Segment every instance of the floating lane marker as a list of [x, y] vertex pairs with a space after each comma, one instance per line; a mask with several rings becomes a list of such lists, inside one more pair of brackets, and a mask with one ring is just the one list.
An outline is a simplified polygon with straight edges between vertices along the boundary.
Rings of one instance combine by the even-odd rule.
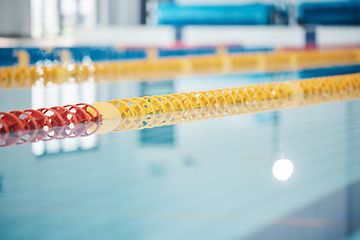
[[89, 60], [79, 63], [74, 63], [71, 59], [71, 53], [65, 50], [61, 51], [61, 63], [57, 62], [45, 62], [34, 65], [26, 65], [29, 60], [27, 53], [23, 51], [18, 53], [19, 62], [19, 66], [0, 67], [0, 88], [13, 88], [30, 87], [39, 81], [46, 85], [49, 82], [59, 84], [66, 82], [70, 79], [74, 79], [78, 82], [86, 81], [91, 77], [98, 81], [111, 81], [131, 79], [149, 80], [154, 79], [167, 79], [181, 75], [218, 73], [249, 72], [259, 71], [264, 72], [273, 72], [291, 70], [308, 69], [341, 65], [349, 65], [360, 64], [360, 47], [354, 47], [352, 48], [320, 49], [310, 50], [278, 50], [270, 52], [243, 53], [241, 54], [224, 54], [225, 49], [216, 54], [196, 56], [157, 58], [153, 48], [149, 50], [151, 56], [147, 59], [115, 61], [99, 61], [93, 62]]
[[214, 90], [153, 96], [139, 97], [101, 102], [96, 102], [91, 105], [85, 104], [67, 105], [62, 107], [44, 108], [36, 110], [14, 111], [8, 113], [0, 111], [0, 146], [16, 145], [43, 140], [59, 139], [86, 136], [95, 133], [101, 134], [113, 131], [115, 132], [153, 127], [234, 115], [267, 111], [274, 111], [292, 107], [298, 107], [329, 102], [356, 99], [360, 97], [360, 73], [293, 81], [287, 82], [280, 82]]

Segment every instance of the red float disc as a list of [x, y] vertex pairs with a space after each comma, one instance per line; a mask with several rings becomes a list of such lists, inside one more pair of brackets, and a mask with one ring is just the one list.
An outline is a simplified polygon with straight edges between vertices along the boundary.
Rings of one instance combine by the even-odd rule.
[[24, 129], [19, 135], [21, 136], [18, 142], [17, 143], [18, 145], [26, 143], [31, 141], [35, 136], [38, 130], [37, 130], [39, 127], [34, 117], [31, 116], [23, 111], [11, 111], [10, 114], [12, 114], [16, 116], [22, 123], [24, 127]]
[[74, 105], [67, 105], [63, 107], [67, 108], [70, 112], [73, 112], [76, 116], [79, 122], [79, 123], [74, 126], [75, 128], [72, 134], [77, 137], [83, 135], [87, 130], [87, 123], [91, 123], [91, 119], [87, 111], [78, 106]]
[[67, 109], [67, 108], [61, 106], [57, 106], [52, 108], [51, 109], [59, 113], [62, 118], [64, 122], [64, 129], [61, 134], [61, 135], [58, 136], [57, 139], [70, 138], [76, 137], [76, 124], [78, 124], [78, 120], [75, 114]]
[[38, 126], [38, 131], [34, 137], [35, 138], [32, 138], [31, 142], [37, 142], [43, 139], [48, 136], [48, 134], [51, 128], [51, 124], [48, 116], [47, 116], [40, 111], [38, 110], [28, 109], [23, 111], [33, 117], [36, 122]]
[[[5, 140], [2, 141], [2, 146], [9, 146], [17, 144], [17, 142], [21, 139], [22, 133], [25, 130], [21, 120], [13, 114], [4, 112], [0, 112], [0, 119], [2, 120], [3, 126], [4, 127], [5, 125], [8, 132], [8, 134]], [[5, 131], [7, 130], [3, 130], [1, 131]]]
[[65, 129], [65, 122], [61, 116], [58, 112], [52, 109], [46, 108], [42, 108], [37, 110], [39, 111], [46, 116], [47, 116], [50, 123], [50, 128], [46, 137], [46, 138], [41, 139], [44, 141], [47, 141], [58, 138], [63, 132]]
[[[85, 110], [90, 117], [91, 115], [92, 121], [96, 122], [94, 121], [102, 121], [102, 118], [100, 113], [96, 108], [91, 105], [84, 103], [80, 103], [75, 105], [78, 106]], [[96, 114], [96, 116], [92, 116], [94, 115], [92, 114], [86, 109], [90, 108], [94, 110]]]

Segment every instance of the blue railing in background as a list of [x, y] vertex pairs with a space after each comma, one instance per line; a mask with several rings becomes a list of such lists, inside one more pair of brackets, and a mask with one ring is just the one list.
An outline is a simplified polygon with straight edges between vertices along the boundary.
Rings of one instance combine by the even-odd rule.
[[274, 9], [274, 7], [270, 5], [260, 3], [243, 5], [232, 5], [216, 6], [214, 5], [208, 6], [178, 5], [174, 3], [167, 3], [159, 3], [157, 11], [158, 23], [161, 25], [174, 25], [178, 26], [189, 25], [265, 25], [270, 23], [271, 14]]
[[[193, 25], [265, 25], [289, 22], [291, 5], [287, 4], [283, 7], [276, 5], [258, 3], [252, 4], [226, 5], [180, 5], [173, 3], [166, 2], [164, 3], [159, 3], [156, 14], [158, 19], [158, 24], [163, 25], [172, 25], [176, 26]], [[298, 19], [299, 23], [329, 25], [355, 25], [360, 24], [360, 0], [344, 0], [342, 1], [330, 1], [314, 2], [312, 1], [301, 3], [297, 10]]]
[[299, 16], [299, 20], [301, 23], [312, 24], [335, 25], [355, 25], [360, 24], [360, 1], [356, 0], [351, 1], [325, 2], [307, 2], [300, 4], [298, 12]]
[[192, 48], [188, 49], [184, 48], [176, 49], [172, 49], [160, 48], [158, 51], [159, 57], [175, 57], [184, 56], [199, 55], [216, 54], [217, 52], [216, 48], [212, 47], [203, 47], [199, 48]]

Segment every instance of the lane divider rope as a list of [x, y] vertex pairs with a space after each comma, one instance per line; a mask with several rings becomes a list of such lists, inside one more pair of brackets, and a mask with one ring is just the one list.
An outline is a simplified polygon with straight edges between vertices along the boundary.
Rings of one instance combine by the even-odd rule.
[[82, 82], [92, 78], [96, 81], [115, 81], [123, 79], [138, 79], [142, 80], [161, 79], [166, 79], [181, 75], [198, 74], [221, 73], [259, 71], [269, 71], [274, 72], [279, 71], [315, 68], [339, 65], [351, 65], [360, 63], [360, 48], [352, 48], [327, 49], [305, 50], [279, 50], [271, 52], [246, 53], [238, 54], [228, 54], [220, 53], [215, 55], [180, 57], [124, 61], [112, 61], [73, 63], [66, 58], [61, 64], [50, 64], [46, 63], [29, 66], [25, 63], [28, 58], [25, 53], [18, 55], [22, 58], [26, 60], [19, 60], [20, 64], [18, 66], [4, 67], [0, 67], [0, 88], [13, 88], [30, 87], [39, 81], [45, 85], [49, 83], [59, 84], [67, 82], [71, 79], [77, 82]]
[[356, 99], [360, 97], [360, 73], [352, 74], [273, 83], [262, 84], [232, 88], [184, 93], [178, 93], [156, 96], [139, 97], [86, 104], [67, 105], [62, 107], [43, 108], [36, 110], [31, 110], [4, 112], [0, 112], [0, 147], [18, 145], [43, 140], [62, 139], [89, 135], [95, 133], [103, 133], [155, 127], [160, 126], [240, 114], [279, 110], [290, 107], [298, 107], [329, 102]]

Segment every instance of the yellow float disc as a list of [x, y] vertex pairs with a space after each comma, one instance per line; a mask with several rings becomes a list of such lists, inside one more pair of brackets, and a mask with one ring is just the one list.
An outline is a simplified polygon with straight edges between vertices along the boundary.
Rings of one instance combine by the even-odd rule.
[[292, 82], [286, 82], [282, 84], [289, 86], [288, 87], [290, 88], [292, 95], [291, 102], [291, 106], [295, 107], [298, 106], [303, 99], [304, 97], [304, 92], [302, 88], [301, 88], [299, 84]]
[[[96, 102], [92, 104], [91, 105], [97, 109], [102, 117], [102, 120], [100, 128], [95, 132], [98, 134], [102, 134], [110, 132], [115, 129], [120, 122], [121, 120], [121, 115], [118, 109], [113, 105], [109, 103], [105, 102]], [[92, 114], [96, 115], [95, 111], [91, 108], [88, 108], [87, 111]], [[92, 127], [88, 130], [90, 131], [95, 129], [91, 129]], [[96, 128], [95, 124], [92, 128]]]

